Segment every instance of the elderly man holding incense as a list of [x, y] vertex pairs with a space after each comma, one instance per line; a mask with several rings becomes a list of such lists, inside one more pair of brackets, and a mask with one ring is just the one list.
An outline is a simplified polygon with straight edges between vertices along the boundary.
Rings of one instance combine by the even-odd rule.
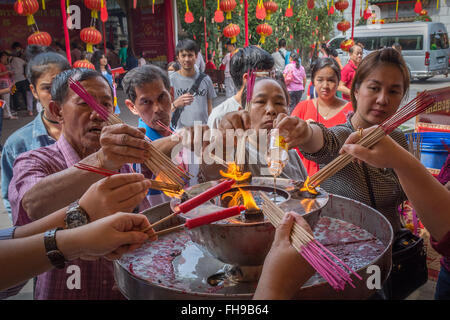
[[[113, 109], [113, 97], [112, 90], [107, 80], [95, 71], [83, 69], [72, 69], [61, 73], [53, 81], [51, 93], [50, 111], [62, 125], [62, 134], [55, 144], [24, 153], [17, 158], [13, 170], [14, 174], [9, 189], [14, 225], [19, 226], [44, 217], [57, 210], [70, 205], [67, 211], [66, 226], [73, 227], [88, 222], [84, 208], [76, 200], [94, 183], [103, 177], [99, 174], [74, 168], [73, 165], [79, 162], [101, 168], [125, 173], [132, 171], [126, 163], [141, 163], [150, 157], [150, 147], [142, 130], [122, 124], [107, 126], [103, 118], [95, 111], [69, 87], [69, 79], [72, 78], [79, 81], [96, 102], [112, 113]], [[35, 293], [35, 299], [118, 299], [123, 298], [120, 293], [112, 291], [114, 283], [112, 267], [111, 263], [101, 260], [95, 264], [76, 260], [81, 272], [81, 290], [70, 290], [65, 284], [70, 274], [62, 270], [55, 270], [38, 278]], [[126, 200], [135, 197], [136, 188], [127, 188], [120, 193]], [[140, 205], [141, 210], [149, 207], [148, 199], [144, 198]], [[143, 195], [147, 190], [139, 189]]]

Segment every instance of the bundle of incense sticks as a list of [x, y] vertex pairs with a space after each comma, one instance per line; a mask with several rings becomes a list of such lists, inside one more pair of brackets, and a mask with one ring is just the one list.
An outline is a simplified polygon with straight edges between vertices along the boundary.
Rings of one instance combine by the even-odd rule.
[[[228, 208], [198, 217], [186, 220], [186, 223], [178, 225], [174, 227], [168, 228], [154, 233], [157, 235], [162, 235], [178, 231], [186, 228], [190, 229], [202, 226], [208, 224], [235, 216], [239, 215], [242, 211], [246, 210], [244, 206], [233, 206], [235, 207]], [[154, 228], [152, 224], [141, 232], [146, 232], [152, 228]]]
[[[384, 136], [389, 134], [400, 125], [415, 116], [421, 113], [434, 104], [435, 102], [445, 100], [450, 98], [450, 87], [428, 91], [424, 91], [399, 110], [393, 115], [387, 119], [374, 130], [358, 141], [358, 144], [368, 148], [372, 147], [381, 140]], [[347, 154], [343, 154], [332, 161], [326, 166], [310, 177], [309, 183], [305, 185], [303, 189], [308, 190], [319, 186], [321, 182], [329, 178], [352, 161], [353, 157]]]
[[188, 200], [180, 204], [177, 204], [174, 208], [173, 213], [160, 220], [156, 222], [151, 225], [152, 228], [170, 219], [180, 213], [186, 213], [195, 208], [206, 202], [223, 193], [229, 190], [233, 186], [236, 181], [232, 179], [226, 180], [210, 188]]
[[423, 138], [421, 133], [412, 133], [407, 135], [408, 137], [408, 148], [410, 153], [413, 154], [419, 161], [421, 158], [421, 149]]
[[[151, 189], [173, 193], [180, 193], [182, 189], [177, 185], [149, 179], [147, 179], [151, 184], [150, 189]], [[120, 172], [113, 171], [106, 169], [97, 167], [82, 163], [78, 163], [73, 166], [79, 169], [96, 173], [105, 176], [110, 176], [118, 174], [120, 174]]]
[[[182, 178], [189, 179], [188, 175], [171, 161], [171, 159], [161, 152], [151, 144], [151, 157], [144, 162], [145, 164], [152, 173], [156, 175], [161, 174], [163, 181], [178, 185], [181, 189], [185, 183]], [[79, 81], [74, 80], [70, 78], [69, 83], [70, 88], [79, 96], [94, 110], [110, 125], [122, 123], [124, 122], [113, 113], [110, 112], [96, 102], [96, 101], [84, 88]], [[149, 142], [153, 142], [146, 137], [145, 137]]]
[[[302, 227], [294, 222], [291, 234], [291, 242], [294, 247], [311, 266], [337, 291], [340, 290], [344, 290], [347, 283], [354, 288], [355, 288], [349, 273], [340, 266], [341, 265], [360, 280], [362, 280], [362, 278], [340, 259], [337, 257], [318, 241]], [[285, 213], [272, 202], [264, 192], [259, 192], [264, 201], [261, 207], [264, 214], [275, 227], [279, 226]], [[339, 264], [334, 261], [335, 259]]]

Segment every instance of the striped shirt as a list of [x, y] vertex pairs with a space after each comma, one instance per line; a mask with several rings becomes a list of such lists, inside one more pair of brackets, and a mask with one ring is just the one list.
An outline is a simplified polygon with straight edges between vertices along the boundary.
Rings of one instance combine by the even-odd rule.
[[[54, 300], [69, 299], [76, 299], [91, 300], [100, 299], [104, 300], [111, 299], [124, 299], [119, 290], [114, 290], [113, 263], [102, 258], [96, 261], [87, 261], [79, 259], [69, 262], [64, 269], [55, 269], [37, 276], [34, 299], [50, 299]], [[52, 145], [44, 147], [21, 154], [15, 161], [13, 169], [13, 176], [9, 188], [9, 198], [11, 205], [14, 225], [18, 226], [32, 222], [21, 204], [24, 195], [33, 186], [45, 177], [64, 170], [72, 166], [81, 160], [79, 156], [62, 134], [57, 142]], [[139, 209], [144, 210], [150, 206], [146, 198], [141, 204]], [[128, 165], [121, 168], [120, 172], [125, 173], [132, 172]], [[79, 275], [79, 282], [76, 276]]]
[[[375, 201], [375, 208], [387, 218], [391, 224], [395, 233], [402, 228], [398, 211], [398, 207], [406, 198], [397, 176], [392, 169], [379, 169], [366, 164], [370, 181], [366, 182], [363, 166], [355, 162], [352, 162], [327, 180], [322, 183], [321, 187], [329, 193], [339, 195], [356, 200], [365, 204], [372, 206], [367, 182], [371, 184]], [[307, 159], [317, 162], [320, 169], [340, 155], [339, 151], [350, 134], [355, 131], [351, 123], [349, 118], [346, 123], [332, 127], [328, 129], [320, 123], [311, 122], [321, 127], [324, 138], [324, 146], [316, 153], [312, 154], [304, 152], [300, 150]], [[390, 135], [394, 140], [404, 148], [407, 149], [407, 143], [404, 134], [399, 130], [394, 130]]]

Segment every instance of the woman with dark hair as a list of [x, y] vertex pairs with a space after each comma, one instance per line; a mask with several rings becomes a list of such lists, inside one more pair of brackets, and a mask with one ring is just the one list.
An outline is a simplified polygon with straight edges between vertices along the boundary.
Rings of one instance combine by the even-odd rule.
[[138, 67], [138, 60], [135, 55], [133, 49], [130, 47], [128, 47], [127, 50], [126, 66], [126, 70], [131, 70], [137, 67]]
[[[309, 99], [301, 102], [296, 106], [291, 115], [296, 116], [303, 120], [312, 120], [323, 125], [328, 128], [341, 124], [346, 122], [346, 115], [353, 110], [351, 104], [337, 97], [336, 93], [340, 78], [340, 69], [336, 62], [331, 58], [323, 58], [315, 61], [312, 67], [311, 74], [311, 80], [317, 92], [318, 97], [313, 99]], [[301, 158], [310, 176], [318, 171], [318, 164], [307, 159], [299, 152]]]
[[[317, 162], [321, 168], [339, 156], [340, 149], [349, 135], [360, 128], [365, 129], [381, 123], [396, 112], [409, 89], [409, 72], [401, 55], [396, 50], [389, 48], [372, 52], [362, 61], [355, 75], [351, 90], [351, 97], [354, 113], [349, 116], [346, 123], [329, 128], [317, 121], [309, 122], [301, 120], [303, 129], [301, 137], [298, 144], [300, 152], [308, 159]], [[322, 183], [321, 187], [331, 193], [351, 198], [376, 208], [389, 220], [395, 232], [399, 232], [402, 227], [397, 209], [399, 205], [406, 199], [395, 173], [389, 169], [379, 169], [352, 162], [338, 172], [330, 178]], [[403, 147], [407, 150], [407, 143], [404, 135], [398, 128], [389, 135]], [[321, 80], [337, 85], [336, 78], [331, 75], [324, 76], [320, 73], [315, 73], [315, 82], [322, 75]], [[329, 83], [319, 91], [325, 92], [331, 91]], [[335, 99], [336, 103], [342, 104], [341, 99]], [[335, 113], [337, 109], [329, 109], [330, 111]], [[324, 68], [323, 72], [332, 68]]]
[[111, 86], [113, 86], [113, 80], [111, 70], [108, 64], [108, 61], [106, 57], [102, 51], [98, 50], [93, 55], [91, 61], [97, 71], [103, 75], [108, 81]]
[[11, 210], [8, 197], [8, 187], [13, 175], [13, 165], [16, 158], [24, 152], [53, 144], [59, 138], [61, 131], [61, 125], [52, 115], [49, 109], [49, 104], [51, 99], [51, 95], [50, 91], [53, 79], [61, 72], [70, 69], [70, 65], [65, 57], [55, 52], [47, 52], [39, 53], [45, 50], [33, 50], [39, 54], [31, 58], [27, 65], [26, 72], [27, 79], [30, 83], [30, 88], [33, 95], [37, 101], [37, 110], [41, 110], [34, 120], [16, 131], [6, 140], [1, 157], [1, 184], [2, 196], [5, 207], [10, 214]]
[[286, 66], [283, 72], [284, 77], [284, 81], [287, 87], [290, 97], [289, 113], [291, 113], [295, 107], [300, 101], [303, 94], [306, 81], [306, 74], [305, 70], [299, 61], [300, 57], [296, 52], [291, 52], [289, 59], [290, 63]]

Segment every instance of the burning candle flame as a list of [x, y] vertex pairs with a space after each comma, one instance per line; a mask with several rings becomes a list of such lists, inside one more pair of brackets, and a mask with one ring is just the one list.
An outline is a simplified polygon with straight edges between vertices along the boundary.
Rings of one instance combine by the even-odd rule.
[[247, 172], [243, 173], [240, 170], [238, 164], [237, 166], [235, 162], [233, 162], [228, 165], [228, 169], [226, 173], [224, 171], [220, 170], [220, 174], [224, 177], [233, 179], [238, 182], [248, 180], [251, 176], [251, 172]]
[[251, 192], [240, 188], [238, 188], [239, 191], [225, 193], [222, 197], [222, 200], [228, 197], [232, 197], [232, 198], [228, 203], [228, 207], [231, 207], [239, 205], [243, 203], [244, 207], [248, 210], [252, 211], [254, 210], [258, 210], [259, 212], [260, 208], [257, 205]]

